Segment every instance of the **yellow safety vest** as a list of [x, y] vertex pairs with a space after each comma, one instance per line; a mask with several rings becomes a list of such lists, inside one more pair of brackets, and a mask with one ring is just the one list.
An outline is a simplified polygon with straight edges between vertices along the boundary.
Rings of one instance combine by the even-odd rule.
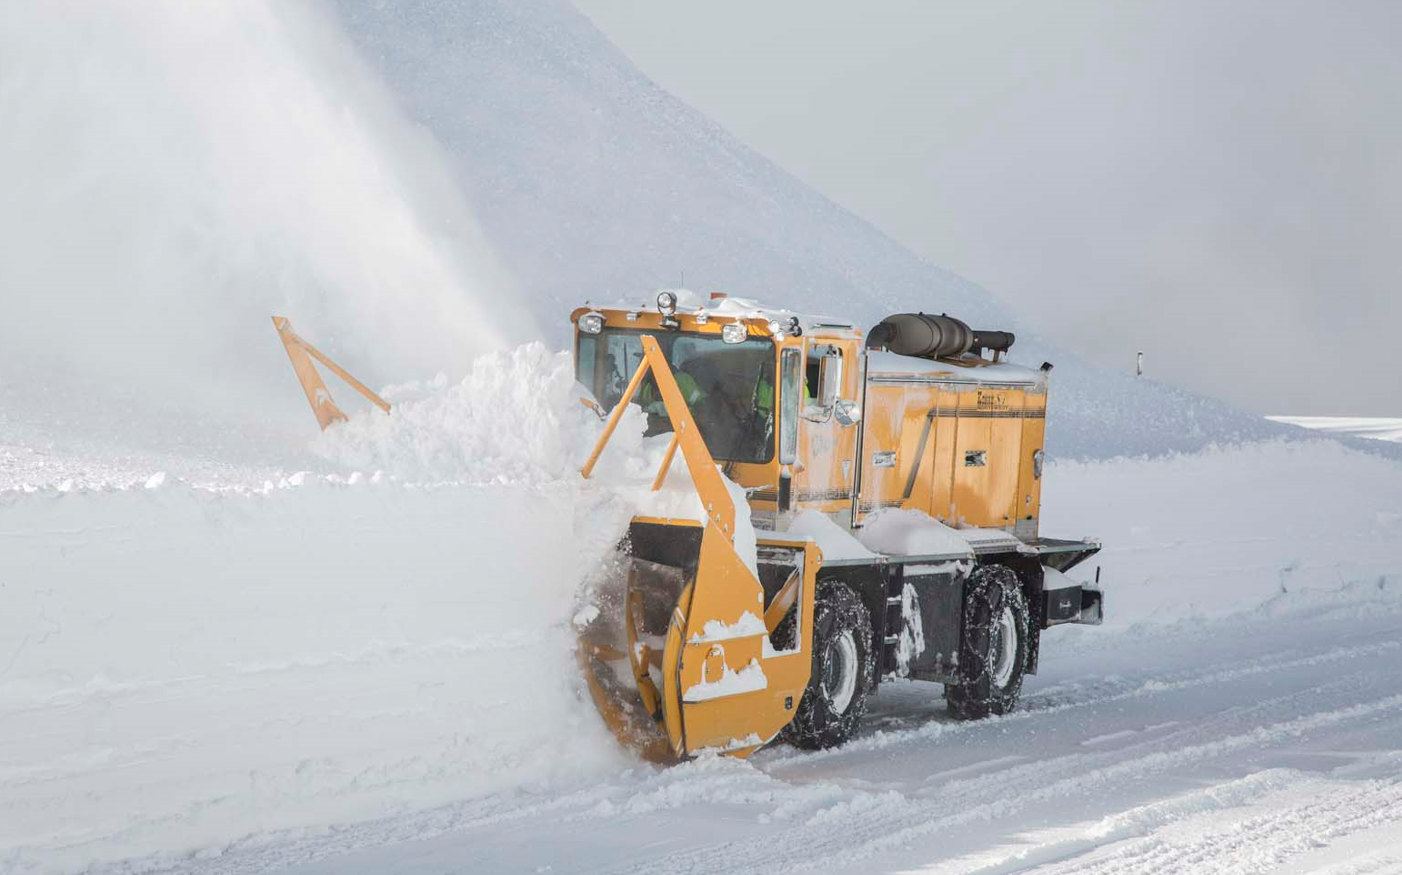
[[[640, 401], [645, 411], [651, 414], [660, 415], [666, 415], [665, 404], [660, 395], [653, 380], [647, 380], [640, 391]], [[673, 375], [684, 399], [690, 406], [706, 396], [700, 388], [692, 376], [683, 371], [674, 371]]]

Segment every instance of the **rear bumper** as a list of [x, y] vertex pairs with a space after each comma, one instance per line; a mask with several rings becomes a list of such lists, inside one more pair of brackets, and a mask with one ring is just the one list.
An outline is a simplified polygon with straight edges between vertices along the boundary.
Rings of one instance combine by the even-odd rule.
[[1100, 625], [1103, 621], [1103, 592], [1099, 590], [1081, 588], [1081, 607], [1075, 622], [1079, 624], [1090, 625]]
[[1099, 625], [1103, 622], [1103, 594], [1100, 590], [1075, 586], [1044, 591], [1046, 626], [1068, 624]]

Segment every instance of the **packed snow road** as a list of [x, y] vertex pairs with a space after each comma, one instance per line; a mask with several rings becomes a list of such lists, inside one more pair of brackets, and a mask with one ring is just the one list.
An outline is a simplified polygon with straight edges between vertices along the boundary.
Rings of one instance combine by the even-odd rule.
[[[942, 715], [939, 686], [912, 682], [881, 691], [863, 737], [841, 749], [811, 754], [777, 746], [746, 762], [710, 758], [662, 771], [639, 767], [598, 785], [540, 794], [525, 790], [417, 815], [229, 853], [189, 868], [205, 875], [242, 872], [649, 872], [1135, 872], [1398, 871], [1402, 847], [1402, 601], [1386, 587], [1321, 596], [1287, 595], [1248, 615], [1121, 632], [1097, 639], [1073, 629], [1074, 647], [1049, 647], [1041, 675], [1028, 681], [1024, 708], [1011, 717], [959, 724]], [[1330, 867], [1345, 856], [1354, 868]]]
[[[838, 751], [804, 754], [782, 745], [747, 761], [703, 759], [656, 771], [620, 752], [578, 686], [569, 622], [580, 568], [607, 548], [632, 509], [626, 476], [614, 490], [584, 489], [552, 441], [534, 448], [499, 428], [511, 455], [463, 424], [453, 443], [421, 441], [406, 416], [406, 433], [355, 436], [376, 453], [369, 463], [415, 474], [433, 459], [461, 459], [501, 471], [510, 462], [513, 482], [298, 473], [277, 482], [197, 485], [176, 476], [94, 487], [67, 481], [0, 491], [0, 872], [1004, 871], [1066, 865], [1149, 872], [1212, 847], [1193, 871], [1261, 871], [1282, 863], [1312, 871], [1347, 855], [1357, 871], [1385, 871], [1402, 852], [1402, 465], [1327, 441], [1254, 443], [1189, 456], [1054, 464], [1043, 496], [1047, 526], [1067, 535], [1099, 534], [1108, 624], [1049, 630], [1040, 674], [1028, 681], [1021, 710], [1006, 718], [976, 723], [951, 723], [936, 685], [882, 685], [863, 736]], [[450, 392], [433, 423], [479, 420], [455, 413]], [[551, 369], [550, 355], [499, 366]], [[520, 423], [538, 420], [549, 411], [518, 410]], [[625, 475], [633, 453], [610, 457]], [[655, 462], [633, 458], [649, 482]]]

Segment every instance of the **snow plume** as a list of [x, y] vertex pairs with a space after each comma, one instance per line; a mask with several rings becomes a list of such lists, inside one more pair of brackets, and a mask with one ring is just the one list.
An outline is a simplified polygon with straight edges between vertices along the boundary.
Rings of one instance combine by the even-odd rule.
[[463, 369], [475, 354], [535, 335], [533, 320], [508, 303], [513, 297], [434, 141], [404, 121], [319, 4], [232, 0], [192, 4], [172, 0], [83, 3], [73, 0], [18, 0], [0, 10], [0, 113], [7, 127], [0, 144], [0, 233], [6, 256], [1, 260], [0, 383], [66, 376], [124, 386], [145, 397], [179, 396], [190, 410], [226, 410], [252, 401], [296, 406], [268, 318], [278, 312], [356, 369], [373, 375]]

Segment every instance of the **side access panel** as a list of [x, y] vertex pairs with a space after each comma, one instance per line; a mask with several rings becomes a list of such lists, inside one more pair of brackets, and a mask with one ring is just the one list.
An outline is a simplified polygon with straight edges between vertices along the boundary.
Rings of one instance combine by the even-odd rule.
[[896, 639], [889, 671], [897, 676], [944, 683], [957, 676], [959, 668], [958, 654], [963, 622], [964, 582], [973, 563], [966, 561], [946, 561], [896, 566], [892, 570], [900, 574], [901, 623], [893, 629]]

